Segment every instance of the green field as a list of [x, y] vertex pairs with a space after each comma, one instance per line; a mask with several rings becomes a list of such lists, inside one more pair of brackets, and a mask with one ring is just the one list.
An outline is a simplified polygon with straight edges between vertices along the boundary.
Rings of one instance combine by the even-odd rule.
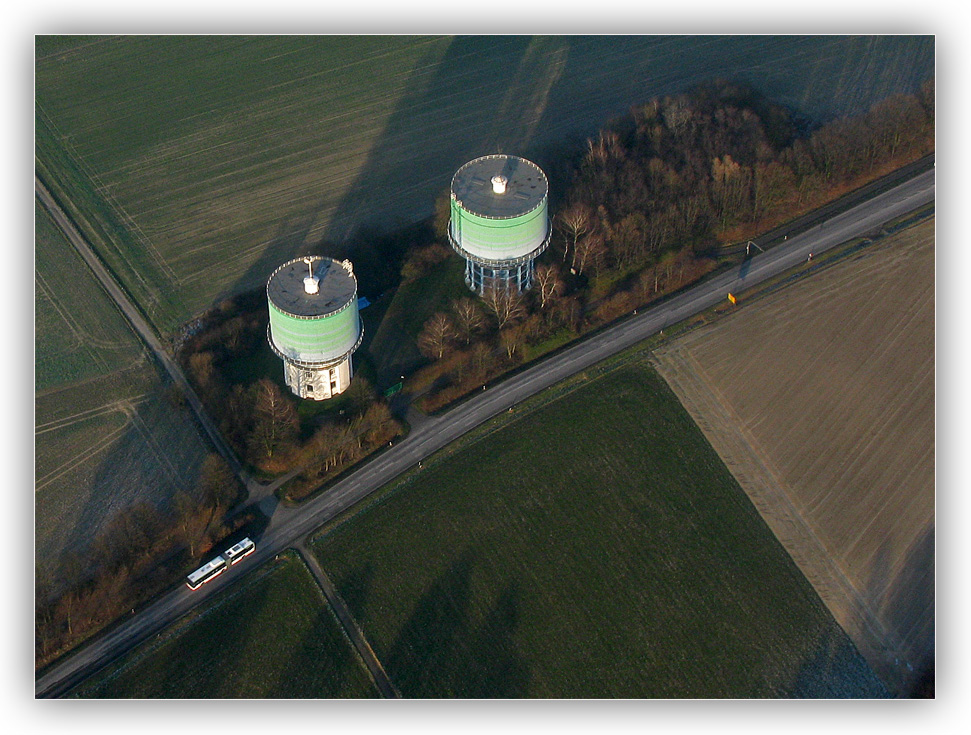
[[178, 489], [191, 490], [206, 447], [189, 413], [168, 403], [165, 385], [136, 335], [85, 264], [41, 206], [35, 203], [35, 549], [38, 563], [55, 563], [66, 551], [82, 549], [111, 514], [140, 499], [164, 504]]
[[86, 265], [71, 246], [40, 204], [35, 201], [35, 390], [40, 391], [66, 383], [83, 380], [130, 366], [141, 358], [141, 344], [119, 311], [108, 298]]
[[934, 37], [757, 36], [515, 37], [430, 38], [414, 36], [269, 37], [41, 37], [36, 42], [37, 149], [40, 169], [56, 190], [76, 204], [100, 253], [162, 333], [228, 294], [259, 287], [276, 264], [306, 249], [326, 250], [321, 241], [341, 243], [363, 224], [388, 229], [426, 216], [458, 166], [475, 156], [500, 150], [543, 158], [545, 149], [594, 132], [608, 119], [656, 95], [684, 90], [717, 74], [750, 82], [768, 95], [817, 119], [858, 111], [893, 92], [913, 90], [934, 72]]
[[364, 346], [376, 367], [376, 379], [381, 386], [394, 384], [401, 373], [410, 372], [425, 361], [417, 348], [417, 338], [427, 320], [438, 311], [448, 311], [450, 300], [473, 295], [464, 282], [464, 262], [456, 258], [450, 258], [430, 268], [429, 272], [411, 282], [401, 284], [396, 290], [370, 343]]
[[270, 563], [220, 595], [200, 612], [179, 622], [71, 692], [74, 698], [353, 698], [378, 696], [365, 667], [345, 637], [323, 596], [304, 564], [294, 556], [285, 555], [280, 562]]
[[[96, 405], [59, 420], [50, 420], [38, 410], [35, 431], [35, 550], [37, 562], [56, 562], [65, 552], [82, 550], [111, 516], [138, 501], [146, 501], [164, 507], [179, 489], [192, 494], [207, 445], [187, 412], [170, 404], [163, 388], [157, 381], [143, 394], [102, 402], [87, 394], [91, 384], [57, 393], [53, 397], [79, 407], [88, 399]], [[119, 375], [113, 374], [106, 377], [106, 382]]]
[[367, 507], [326, 531], [313, 546], [399, 691], [410, 697], [883, 697], [885, 691], [662, 380], [644, 362], [635, 360], [596, 377], [582, 378], [551, 401], [548, 393], [517, 409], [509, 422], [407, 477]]

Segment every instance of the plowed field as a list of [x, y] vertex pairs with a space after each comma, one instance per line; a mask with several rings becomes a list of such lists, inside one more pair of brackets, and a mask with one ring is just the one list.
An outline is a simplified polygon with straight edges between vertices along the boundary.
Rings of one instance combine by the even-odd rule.
[[934, 660], [934, 220], [895, 235], [778, 292], [739, 309], [736, 314], [691, 333], [655, 354], [662, 373], [838, 620], [890, 686], [902, 693]]
[[454, 170], [471, 157], [499, 151], [533, 156], [572, 137], [591, 135], [609, 119], [656, 95], [682, 91], [716, 76], [750, 81], [768, 96], [817, 119], [856, 112], [895, 92], [911, 92], [934, 73], [934, 36], [665, 36], [549, 37], [493, 36], [430, 38], [415, 36], [125, 36], [109, 38], [40, 36], [36, 48], [37, 157], [104, 238], [92, 238], [100, 255], [157, 327], [164, 333], [226, 294], [261, 286], [274, 266], [303, 250], [345, 241], [362, 226], [391, 229], [432, 214], [434, 198], [447, 187]]

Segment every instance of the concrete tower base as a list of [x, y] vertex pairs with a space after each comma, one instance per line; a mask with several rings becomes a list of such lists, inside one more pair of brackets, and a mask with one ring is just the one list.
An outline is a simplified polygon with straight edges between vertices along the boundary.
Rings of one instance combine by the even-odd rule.
[[348, 356], [343, 362], [322, 367], [309, 367], [305, 365], [300, 365], [288, 360], [284, 359], [285, 382], [294, 394], [303, 399], [319, 400], [326, 400], [345, 391], [348, 387], [353, 376], [352, 356]]

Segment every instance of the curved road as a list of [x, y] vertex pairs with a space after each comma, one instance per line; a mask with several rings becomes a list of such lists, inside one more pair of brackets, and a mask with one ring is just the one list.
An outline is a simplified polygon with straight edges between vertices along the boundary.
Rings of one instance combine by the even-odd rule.
[[105, 664], [162, 629], [239, 578], [241, 574], [300, 542], [305, 536], [436, 451], [483, 422], [548, 387], [647, 338], [668, 325], [677, 323], [724, 300], [728, 292], [738, 293], [807, 260], [810, 253], [818, 254], [935, 200], [934, 173], [932, 169], [748, 260], [740, 269], [725, 272], [538, 363], [446, 413], [421, 423], [403, 441], [349, 476], [322, 495], [298, 507], [274, 506], [270, 521], [253, 555], [194, 593], [182, 585], [159, 597], [154, 603], [45, 672], [35, 683], [36, 696], [59, 696]]

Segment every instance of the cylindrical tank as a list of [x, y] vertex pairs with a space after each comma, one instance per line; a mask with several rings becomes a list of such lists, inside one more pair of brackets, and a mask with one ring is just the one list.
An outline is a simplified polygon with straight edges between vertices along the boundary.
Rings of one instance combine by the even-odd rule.
[[324, 400], [342, 392], [348, 387], [353, 371], [351, 356], [364, 337], [358, 311], [357, 284], [350, 261], [339, 262], [330, 258], [314, 256], [292, 260], [278, 267], [271, 275], [267, 284], [269, 312], [268, 339], [272, 350], [284, 360], [286, 383], [297, 396], [319, 400]]
[[498, 287], [522, 291], [532, 286], [533, 260], [549, 245], [550, 225], [548, 214], [548, 184], [545, 174], [536, 164], [519, 157], [499, 154], [477, 158], [459, 168], [451, 182], [451, 210], [449, 234], [453, 249], [466, 259], [466, 281], [471, 288], [480, 293], [489, 288]]

